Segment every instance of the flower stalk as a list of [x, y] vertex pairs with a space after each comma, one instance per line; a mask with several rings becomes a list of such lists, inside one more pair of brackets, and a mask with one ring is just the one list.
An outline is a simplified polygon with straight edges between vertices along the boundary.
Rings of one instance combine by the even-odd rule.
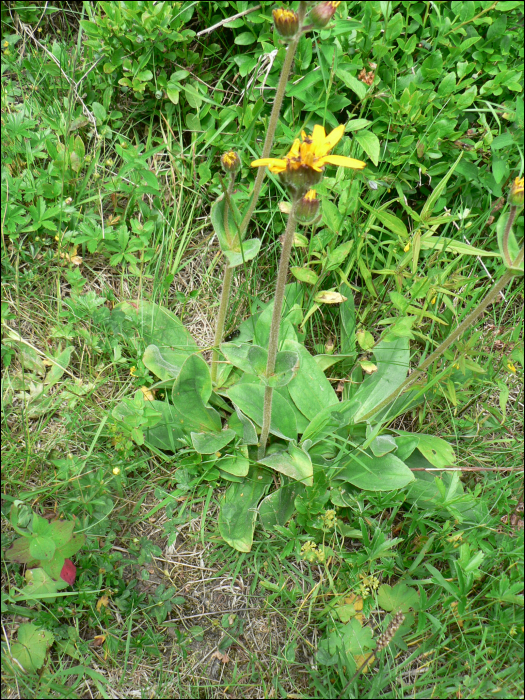
[[[270, 377], [274, 373], [278, 346], [279, 332], [289, 261], [295, 233], [296, 223], [296, 211], [297, 203], [294, 202], [289, 215], [282, 248], [278, 272], [268, 347], [268, 357], [266, 369], [266, 377]], [[258, 452], [258, 459], [262, 459], [265, 455], [270, 426], [273, 394], [273, 387], [266, 386], [264, 396], [263, 419]]]

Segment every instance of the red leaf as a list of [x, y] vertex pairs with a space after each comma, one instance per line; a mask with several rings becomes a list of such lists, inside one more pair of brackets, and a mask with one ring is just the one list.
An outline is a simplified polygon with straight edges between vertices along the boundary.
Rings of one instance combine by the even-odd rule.
[[70, 585], [74, 584], [76, 576], [76, 567], [70, 559], [66, 559], [60, 574], [60, 578], [66, 582]]

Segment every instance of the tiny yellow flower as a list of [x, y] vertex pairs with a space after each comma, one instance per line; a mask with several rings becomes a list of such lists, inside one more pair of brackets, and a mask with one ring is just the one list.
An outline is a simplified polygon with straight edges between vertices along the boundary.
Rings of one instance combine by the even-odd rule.
[[508, 370], [515, 374], [517, 372], [516, 367], [512, 364], [514, 363], [508, 362], [507, 365]]
[[518, 178], [517, 176], [511, 185], [511, 188], [509, 196], [509, 203], [514, 206], [522, 206], [524, 202], [524, 189], [525, 185], [524, 181], [524, 177]]
[[289, 9], [279, 8], [272, 11], [275, 27], [277, 31], [282, 37], [289, 38], [293, 37], [297, 32], [299, 28], [299, 18], [296, 12]]
[[120, 473], [120, 468], [116, 467], [114, 469], [113, 467], [112, 473], [116, 476], [118, 476]]
[[3, 46], [4, 48], [9, 46], [9, 42], [8, 41], [4, 41], [3, 44]]
[[132, 366], [130, 370], [130, 375], [132, 376], [136, 376], [136, 367], [134, 366]]
[[431, 302], [432, 305], [436, 303], [437, 298], [438, 297], [434, 296]]
[[405, 245], [404, 250], [405, 253], [409, 251], [410, 249], [410, 241]]
[[342, 137], [344, 133], [344, 125], [339, 125], [327, 135], [323, 126], [315, 125], [312, 133], [309, 137], [303, 130], [301, 134], [301, 139], [296, 139], [287, 155], [283, 158], [264, 158], [253, 161], [250, 167], [259, 167], [268, 166], [271, 172], [279, 175], [298, 198], [303, 195], [322, 179], [325, 165], [330, 164], [357, 169], [365, 168], [366, 163], [349, 157], [329, 154]]

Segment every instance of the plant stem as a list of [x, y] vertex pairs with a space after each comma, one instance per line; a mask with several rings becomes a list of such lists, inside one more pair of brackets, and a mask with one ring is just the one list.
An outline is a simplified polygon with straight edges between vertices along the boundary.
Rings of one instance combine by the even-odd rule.
[[[284, 62], [282, 68], [268, 125], [265, 141], [263, 147], [261, 158], [265, 158], [269, 157], [281, 108], [289, 75], [297, 47], [302, 34], [301, 29], [306, 12], [306, 2], [300, 2], [300, 6], [298, 11], [299, 21], [299, 30], [295, 38], [288, 45]], [[260, 192], [265, 174], [266, 169], [262, 167], [258, 168], [251, 199], [250, 204], [240, 225], [240, 235], [242, 241], [245, 232], [253, 214]]]
[[[420, 377], [431, 364], [442, 356], [445, 351], [476, 321], [483, 312], [498, 296], [500, 292], [504, 289], [514, 276], [512, 272], [507, 270], [501, 278], [488, 293], [483, 300], [460, 324], [412, 374], [393, 392], [388, 396], [371, 411], [362, 416], [360, 422], [368, 419], [391, 402]], [[514, 264], [518, 263], [523, 257], [524, 252], [522, 248]]]
[[517, 213], [517, 206], [511, 205], [509, 214], [502, 239], [503, 248], [503, 252], [506, 264], [510, 266], [511, 262], [508, 246], [508, 241], [509, 235]]
[[[266, 377], [270, 377], [274, 373], [278, 344], [281, 316], [290, 256], [296, 227], [296, 204], [295, 201], [289, 215], [283, 243], [278, 272], [268, 347], [268, 356], [266, 370]], [[258, 453], [258, 459], [264, 458], [270, 426], [273, 392], [273, 388], [267, 386], [265, 389], [263, 415], [263, 420]]]
[[[226, 260], [218, 315], [214, 339], [214, 348], [212, 353], [211, 374], [212, 383], [215, 384], [217, 380], [218, 364], [218, 348], [222, 340], [229, 301], [230, 292], [233, 273], [233, 268], [229, 267], [229, 262]], [[224, 213], [224, 223], [226, 234], [228, 237], [228, 213], [230, 198], [233, 191], [234, 177], [231, 177], [225, 196]]]

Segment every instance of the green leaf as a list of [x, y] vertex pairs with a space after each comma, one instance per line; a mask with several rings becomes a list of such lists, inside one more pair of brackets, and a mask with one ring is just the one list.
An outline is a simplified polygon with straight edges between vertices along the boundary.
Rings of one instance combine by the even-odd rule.
[[181, 447], [180, 439], [184, 437], [184, 432], [180, 426], [180, 421], [179, 414], [167, 400], [163, 401], [154, 400], [149, 403], [150, 407], [161, 415], [157, 424], [151, 427], [147, 427], [145, 431], [145, 442], [153, 447], [163, 450], [175, 452]]
[[481, 249], [466, 243], [449, 238], [432, 236], [425, 236], [421, 238], [420, 244], [422, 249], [429, 249], [441, 251], [444, 250], [451, 251], [461, 255], [465, 254], [470, 255], [490, 257], [498, 257], [499, 253]]
[[180, 93], [180, 89], [176, 86], [170, 83], [168, 83], [166, 90], [166, 94], [171, 102], [176, 105], [179, 103]]
[[222, 428], [220, 415], [212, 408], [205, 405], [211, 396], [212, 388], [210, 372], [208, 366], [201, 356], [195, 354], [189, 356], [182, 366], [181, 370], [174, 383], [172, 391], [172, 397], [173, 409], [177, 416], [177, 423], [185, 433], [210, 431], [219, 432]]
[[322, 205], [322, 218], [323, 222], [330, 230], [334, 232], [338, 232], [341, 220], [341, 216], [337, 207], [334, 203], [327, 199], [324, 199]]
[[254, 425], [251, 420], [240, 411], [238, 407], [235, 407], [235, 414], [231, 415], [229, 419], [229, 424], [232, 429], [236, 428], [236, 419], [239, 421], [240, 429], [236, 431], [241, 439], [241, 443], [245, 445], [256, 445], [258, 442], [258, 436]]
[[102, 123], [106, 120], [107, 116], [107, 112], [103, 105], [97, 102], [93, 102], [91, 106], [93, 114], [96, 118], [98, 123]]
[[368, 375], [352, 398], [355, 408], [354, 421], [358, 423], [361, 417], [373, 410], [384, 398], [392, 393], [404, 380], [407, 374], [410, 356], [408, 338], [399, 338], [389, 342], [383, 340], [374, 347], [373, 351], [378, 369], [374, 374]]
[[235, 431], [230, 429], [221, 430], [221, 433], [205, 433], [207, 432], [198, 433], [192, 432], [191, 437], [192, 443], [196, 451], [201, 454], [211, 454], [219, 452], [229, 443], [233, 440], [236, 435]]
[[[272, 375], [266, 378], [264, 383], [268, 386], [276, 388], [288, 385], [296, 375], [299, 368], [299, 356], [297, 352], [289, 351], [282, 351], [277, 353], [274, 371]], [[293, 341], [284, 341], [287, 342], [295, 342]]]
[[268, 358], [268, 351], [260, 346], [256, 345], [252, 345], [248, 351], [248, 359], [252, 369], [252, 373], [260, 377], [265, 376]]
[[377, 594], [378, 604], [386, 611], [391, 612], [393, 611], [406, 613], [411, 609], [418, 610], [420, 601], [418, 591], [402, 583], [398, 583], [393, 587], [387, 584], [380, 585]]
[[244, 241], [236, 246], [235, 250], [223, 250], [223, 252], [228, 261], [229, 268], [232, 268], [240, 265], [256, 257], [260, 249], [261, 243], [261, 239], [249, 239], [251, 240]]
[[341, 334], [340, 338], [342, 354], [350, 354], [355, 353], [355, 331], [356, 323], [353, 293], [349, 285], [344, 282], [339, 288], [339, 292], [347, 299], [339, 306], [341, 323]]
[[25, 578], [27, 583], [23, 588], [19, 600], [32, 600], [42, 598], [50, 603], [54, 601], [56, 592], [59, 590], [68, 586], [67, 582], [60, 580], [53, 580], [50, 574], [45, 572], [42, 568], [28, 569], [25, 574]]
[[52, 560], [56, 549], [56, 544], [51, 536], [38, 536], [31, 539], [29, 549], [32, 559], [50, 561]]
[[300, 267], [294, 266], [290, 268], [290, 272], [294, 275], [294, 277], [300, 281], [308, 284], [315, 285], [319, 278], [318, 274], [313, 270], [309, 268], [305, 267]]
[[43, 666], [48, 648], [54, 643], [54, 635], [49, 631], [42, 629], [31, 623], [22, 623], [18, 629], [18, 641], [10, 646], [10, 655], [25, 672], [30, 673], [34, 673]]
[[218, 522], [220, 534], [229, 545], [238, 551], [249, 552], [252, 546], [258, 504], [272, 480], [271, 474], [265, 470], [252, 468], [247, 476], [242, 482], [232, 484], [223, 496], [220, 502], [220, 509]]
[[156, 345], [148, 345], [143, 356], [143, 362], [147, 369], [164, 382], [177, 377], [184, 362], [190, 354], [194, 351], [190, 349], [186, 351], [182, 350], [173, 350], [165, 348], [161, 351]]
[[361, 489], [371, 491], [388, 491], [403, 488], [415, 479], [413, 473], [399, 458], [392, 454], [386, 454], [380, 457], [372, 456], [362, 452], [357, 452], [343, 458], [340, 463], [341, 469], [338, 473], [336, 479], [348, 482]]
[[247, 454], [236, 453], [232, 455], [227, 455], [216, 462], [215, 466], [224, 472], [239, 477], [244, 477], [248, 474], [250, 463]]
[[297, 481], [293, 480], [289, 480], [285, 477], [281, 477], [284, 482], [282, 486], [264, 498], [261, 502], [258, 509], [259, 516], [264, 528], [271, 530], [275, 525], [284, 526], [293, 515], [295, 511], [295, 498], [304, 491], [304, 485]]
[[360, 100], [363, 100], [366, 95], [367, 91], [367, 86], [350, 73], [346, 71], [341, 68], [337, 68], [335, 72], [337, 77], [350, 89], [357, 95]]
[[273, 453], [259, 460], [259, 463], [263, 464], [307, 486], [313, 486], [313, 466], [309, 455], [302, 449], [290, 443], [287, 451]]
[[44, 380], [43, 384], [51, 387], [59, 381], [67, 368], [74, 350], [73, 346], [66, 347], [55, 359], [56, 363], [51, 368]]
[[6, 560], [23, 564], [27, 564], [33, 561], [34, 559], [30, 552], [30, 537], [22, 537], [15, 540], [10, 548], [5, 553]]
[[439, 97], [446, 97], [455, 91], [456, 85], [456, 78], [455, 73], [451, 72], [446, 75], [440, 83], [438, 87], [437, 93]]
[[[244, 383], [231, 386], [226, 394], [238, 408], [258, 425], [262, 427], [263, 408], [265, 388], [262, 384]], [[295, 417], [287, 401], [275, 390], [273, 393], [270, 432], [279, 437], [289, 440], [297, 440], [297, 429]]]
[[423, 207], [420, 215], [421, 221], [425, 222], [429, 219], [438, 200], [443, 193], [450, 178], [463, 156], [462, 152], [458, 157], [447, 173], [438, 184]]
[[409, 234], [405, 224], [396, 216], [386, 211], [377, 209], [370, 207], [367, 203], [360, 199], [360, 203], [369, 211], [373, 213], [377, 219], [387, 227], [391, 231], [397, 235], [403, 240], [407, 239]]
[[417, 448], [430, 463], [435, 467], [441, 468], [450, 466], [454, 464], [456, 460], [456, 456], [451, 445], [444, 440], [438, 437], [432, 435], [418, 434], [419, 442]]
[[251, 363], [248, 358], [248, 354], [252, 346], [251, 344], [246, 343], [242, 343], [238, 345], [234, 343], [222, 343], [220, 347], [222, 352], [227, 360], [247, 374], [253, 374], [253, 368]]
[[351, 132], [360, 130], [367, 127], [371, 122], [366, 119], [353, 119], [345, 124], [345, 131], [349, 131]]
[[[115, 307], [123, 312], [128, 320], [132, 321], [138, 328], [138, 332], [144, 340], [146, 345], [156, 345], [165, 360], [169, 363], [177, 366], [181, 358], [199, 350], [197, 344], [176, 315], [167, 309], [147, 300], [138, 300], [133, 302], [122, 302]], [[168, 351], [177, 351], [173, 356]]]
[[243, 32], [234, 38], [234, 43], [241, 46], [251, 45], [257, 41], [257, 39], [251, 31]]
[[354, 138], [376, 166], [378, 165], [380, 153], [380, 143], [378, 137], [372, 132], [368, 130], [361, 130], [356, 133]]
[[[374, 439], [370, 445], [371, 450], [376, 457], [380, 457], [398, 449], [397, 443], [394, 437], [390, 435], [386, 434], [384, 435], [379, 435]], [[395, 455], [399, 458], [399, 453]]]
[[285, 350], [297, 353], [299, 360], [299, 369], [295, 376], [288, 385], [288, 391], [294, 403], [302, 414], [311, 420], [321, 411], [327, 407], [338, 403], [338, 398], [330, 383], [319, 366], [315, 359], [301, 343], [286, 338], [283, 344]]

